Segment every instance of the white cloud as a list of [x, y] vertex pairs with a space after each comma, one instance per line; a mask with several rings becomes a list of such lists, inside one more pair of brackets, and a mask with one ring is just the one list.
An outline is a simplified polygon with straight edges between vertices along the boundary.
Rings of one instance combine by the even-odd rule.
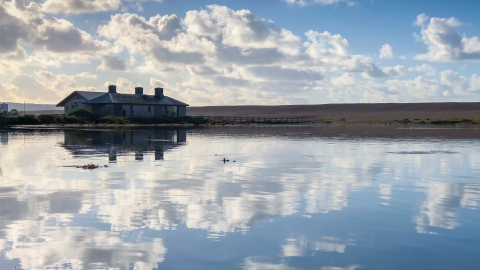
[[283, 0], [289, 4], [294, 5], [304, 6], [316, 4], [321, 5], [330, 5], [342, 3], [347, 3], [348, 6], [353, 6], [357, 5], [357, 3], [353, 1], [347, 0]]
[[379, 68], [375, 65], [371, 65], [367, 70], [362, 73], [362, 75], [366, 78], [371, 78], [392, 77], [405, 76], [406, 74], [405, 69], [404, 67], [399, 65], [395, 66], [388, 66]]
[[331, 83], [335, 86], [339, 87], [350, 86], [354, 85], [359, 82], [358, 81], [353, 73], [345, 73], [338, 77], [334, 77], [330, 79]]
[[262, 79], [270, 81], [276, 80], [287, 81], [308, 81], [306, 82], [322, 80], [325, 77], [321, 73], [310, 70], [305, 70], [289, 69], [276, 66], [251, 66], [246, 69], [247, 73], [251, 74], [256, 78]]
[[47, 52], [57, 54], [69, 55], [70, 57], [78, 55], [92, 57], [102, 54], [109, 50], [111, 46], [109, 42], [96, 40], [88, 33], [75, 27], [71, 22], [64, 19], [50, 18], [46, 18], [41, 12], [40, 6], [34, 2], [30, 2], [27, 7], [22, 0], [17, 0], [14, 2], [6, 2], [4, 6], [0, 6], [0, 14], [3, 17], [0, 23], [0, 36], [3, 36], [0, 40], [0, 54], [12, 52], [18, 50], [19, 42], [23, 42], [30, 46], [43, 48]]
[[391, 46], [392, 45], [387, 44], [383, 44], [380, 49], [380, 53], [379, 57], [382, 59], [387, 58], [393, 58], [394, 56], [393, 50]]
[[164, 0], [46, 0], [42, 6], [42, 10], [47, 13], [62, 14], [74, 14], [89, 13], [106, 12], [118, 10], [121, 7], [130, 2], [134, 3], [138, 9], [141, 9], [140, 3], [150, 1], [161, 2]]
[[125, 60], [120, 59], [117, 57], [112, 55], [102, 56], [102, 63], [98, 68], [98, 69], [103, 70], [110, 70], [125, 71], [127, 70], [127, 66]]
[[301, 40], [291, 32], [285, 29], [281, 29], [275, 26], [273, 23], [255, 16], [249, 10], [244, 10], [234, 11], [224, 6], [213, 5], [208, 7], [212, 15], [216, 20], [218, 25], [225, 25], [222, 27], [223, 37], [223, 44], [229, 46], [241, 48], [257, 49], [278, 48], [288, 50], [299, 45]]
[[47, 0], [42, 6], [42, 10], [47, 13], [60, 13], [73, 14], [86, 13], [101, 12], [117, 10], [121, 4], [121, 0]]
[[1, 84], [0, 88], [4, 88], [0, 92], [0, 97], [6, 98], [12, 101], [21, 101], [28, 100], [39, 103], [55, 103], [70, 93], [76, 90], [95, 91], [95, 89], [78, 85], [77, 79], [92, 79], [96, 78], [95, 75], [84, 72], [74, 76], [59, 74], [61, 75], [56, 75], [51, 72], [40, 70], [32, 75], [26, 74], [19, 74], [10, 79], [8, 83]]
[[427, 53], [416, 55], [415, 59], [433, 61], [451, 61], [480, 60], [480, 41], [478, 37], [473, 37], [469, 38], [465, 36], [462, 37], [454, 28], [464, 24], [454, 17], [448, 18], [430, 18], [428, 25], [426, 23], [428, 19], [424, 14], [420, 14], [414, 24], [422, 27], [421, 34], [417, 37], [426, 45], [428, 50]]
[[426, 64], [421, 64], [423, 65], [419, 65], [412, 67], [411, 67], [407, 70], [411, 71], [422, 72], [426, 74], [427, 75], [432, 76], [436, 74], [436, 68], [430, 65]]
[[74, 77], [78, 78], [89, 79], [97, 79], [98, 77], [97, 75], [86, 72], [81, 72], [83, 73], [76, 74]]
[[0, 54], [0, 75], [16, 75], [20, 74], [23, 67], [38, 67], [42, 68], [55, 67], [57, 68], [61, 66], [60, 60], [44, 54], [28, 54], [26, 50], [22, 47], [18, 46], [16, 50], [8, 53]]
[[84, 31], [78, 29], [70, 22], [63, 19], [50, 19], [44, 20], [43, 24], [36, 28], [37, 36], [34, 38], [33, 43], [44, 47], [46, 51], [57, 53], [69, 53], [73, 52], [78, 53], [94, 53], [100, 51], [105, 51], [109, 49], [110, 45], [109, 43], [95, 40], [91, 35]]
[[134, 93], [135, 86], [136, 87], [141, 87], [142, 85], [138, 83], [135, 83], [127, 79], [122, 77], [119, 77], [115, 80], [117, 81], [108, 81], [104, 83], [105, 90], [109, 85], [116, 85], [117, 87], [117, 92], [120, 93], [130, 93], [128, 94]]
[[419, 14], [413, 24], [414, 25], [418, 26], [422, 26], [427, 22], [429, 18], [426, 14], [422, 13], [423, 14]]
[[[46, 69], [63, 67], [69, 64], [94, 70], [130, 71], [142, 77], [144, 84], [151, 76], [169, 84], [170, 92], [176, 98], [200, 105], [217, 104], [290, 104], [301, 102], [310, 103], [318, 94], [311, 95], [313, 91], [328, 89], [328, 98], [321, 94], [321, 102], [340, 100], [347, 102], [372, 99], [375, 92], [379, 95], [375, 100], [411, 99], [408, 94], [400, 94], [383, 84], [369, 83], [369, 80], [406, 76], [407, 69], [401, 65], [379, 66], [368, 56], [354, 53], [347, 39], [341, 35], [328, 32], [310, 30], [305, 32], [306, 42], [302, 42], [302, 38], [268, 20], [255, 16], [250, 10], [233, 10], [223, 6], [213, 5], [201, 10], [188, 11], [184, 17], [174, 15], [156, 15], [148, 18], [132, 13], [120, 13], [113, 15], [99, 26], [96, 33], [82, 30], [66, 19], [49, 18], [42, 11], [42, 6], [34, 2], [24, 5], [22, 1], [6, 2], [0, 9], [4, 13], [0, 34], [6, 38], [0, 39], [0, 74], [11, 76], [1, 82], [5, 90], [17, 89], [10, 80], [24, 73], [25, 68], [30, 67]], [[437, 21], [420, 14], [416, 24], [422, 26], [422, 40], [434, 40], [429, 30], [440, 27], [455, 27], [462, 24], [454, 18]], [[453, 89], [455, 85], [443, 82], [436, 85], [446, 93], [435, 91], [435, 95], [416, 95], [427, 99], [431, 97], [436, 99], [463, 98], [467, 93], [474, 94], [473, 86], [462, 92]], [[462, 39], [463, 56], [476, 54], [478, 37]], [[436, 72], [424, 64], [407, 70], [416, 72], [423, 72], [430, 77]], [[380, 51], [380, 58], [395, 57], [390, 44], [384, 44]], [[27, 79], [34, 83], [38, 78], [32, 73]], [[55, 95], [47, 94], [42, 97], [54, 99]], [[103, 85], [97, 79], [93, 85]], [[101, 3], [91, 0], [90, 5]], [[39, 93], [47, 88], [38, 87]], [[123, 82], [128, 88], [133, 85]], [[104, 80], [115, 80], [115, 76]], [[429, 92], [426, 88], [418, 92]], [[445, 47], [437, 46], [437, 51]], [[69, 5], [74, 2], [61, 2]], [[366, 91], [368, 99], [362, 94]], [[405, 85], [413, 82], [406, 80]], [[17, 95], [15, 99], [24, 98]]]
[[[328, 83], [320, 83], [314, 88], [318, 91], [322, 91], [326, 92], [330, 102], [338, 103], [345, 102], [351, 102], [351, 100], [357, 100], [368, 103], [401, 102], [413, 102], [426, 101], [430, 102], [455, 101], [462, 101], [467, 102], [480, 97], [480, 78], [476, 73], [468, 77], [459, 74], [450, 70], [445, 70], [441, 72], [429, 75], [428, 73], [433, 71], [427, 66], [421, 66], [410, 68], [412, 71], [425, 72], [430, 77], [418, 76], [413, 79], [390, 79], [382, 83], [355, 77], [353, 74], [343, 74], [337, 77], [331, 77]], [[433, 75], [438, 74], [438, 76]]]
[[307, 54], [313, 58], [316, 59], [326, 56], [348, 56], [349, 52], [349, 44], [347, 40], [340, 35], [333, 35], [327, 31], [320, 33], [310, 30], [305, 34], [310, 42], [304, 43], [307, 48]]

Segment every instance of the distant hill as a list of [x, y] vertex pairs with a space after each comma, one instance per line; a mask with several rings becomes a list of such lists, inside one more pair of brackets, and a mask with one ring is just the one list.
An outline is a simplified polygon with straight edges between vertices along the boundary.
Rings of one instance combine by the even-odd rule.
[[423, 120], [427, 118], [432, 119], [471, 118], [480, 118], [480, 103], [468, 102], [449, 102], [445, 103], [389, 103], [371, 104], [367, 103], [357, 104], [334, 104], [312, 105], [259, 106], [221, 106], [189, 107], [186, 112], [190, 116], [197, 116], [201, 115], [206, 116], [247, 117], [284, 118], [318, 118], [339, 120], [344, 118], [350, 121], [398, 120], [407, 119], [413, 120], [418, 119]]
[[[30, 111], [58, 111], [58, 110], [63, 112], [63, 107], [55, 107], [55, 105], [49, 104], [38, 104], [26, 103], [25, 105], [25, 109], [27, 112]], [[7, 103], [9, 106], [9, 110], [15, 109], [19, 111], [23, 111], [24, 109], [24, 105], [23, 103], [19, 103], [5, 102], [0, 101], [0, 103]]]

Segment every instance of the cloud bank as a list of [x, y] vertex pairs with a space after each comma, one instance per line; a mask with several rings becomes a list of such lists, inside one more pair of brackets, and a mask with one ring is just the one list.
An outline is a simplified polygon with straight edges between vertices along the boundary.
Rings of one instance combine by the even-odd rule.
[[[421, 62], [406, 68], [403, 64], [378, 65], [380, 59], [396, 60], [391, 44], [382, 45], [377, 56], [356, 53], [345, 36], [324, 30], [309, 30], [299, 35], [247, 10], [233, 10], [226, 6], [210, 5], [198, 10], [191, 10], [183, 14], [159, 14], [147, 17], [131, 12], [123, 12], [123, 7], [134, 2], [117, 0], [61, 1], [53, 0], [25, 2], [21, 0], [0, 1], [0, 36], [0, 76], [1, 100], [21, 101], [25, 98], [30, 101], [56, 103], [70, 90], [95, 89], [102, 92], [106, 81], [128, 80], [130, 85], [145, 84], [156, 80], [166, 82], [168, 95], [194, 105], [267, 104], [323, 103], [330, 102], [408, 102], [413, 101], [468, 100], [477, 95], [476, 74], [469, 76], [452, 74], [463, 78], [463, 87], [438, 75], [437, 68]], [[480, 52], [478, 37], [462, 37], [456, 29], [463, 24], [457, 19], [430, 18], [422, 13], [413, 24], [422, 28], [416, 39], [426, 44], [427, 53], [415, 55], [414, 59], [434, 62], [479, 60]], [[69, 17], [57, 18], [55, 13], [70, 14], [108, 12], [119, 12], [111, 15], [92, 30], [87, 31], [77, 27]], [[75, 77], [68, 68], [92, 74], [98, 72], [97, 79], [87, 82], [81, 77], [63, 89], [49, 85], [62, 85], [63, 76]], [[335, 4], [343, 1], [289, 1], [294, 4]], [[52, 84], [39, 74], [43, 72], [52, 72], [56, 81]], [[20, 78], [31, 83], [19, 83]], [[425, 74], [417, 77], [419, 71]]]

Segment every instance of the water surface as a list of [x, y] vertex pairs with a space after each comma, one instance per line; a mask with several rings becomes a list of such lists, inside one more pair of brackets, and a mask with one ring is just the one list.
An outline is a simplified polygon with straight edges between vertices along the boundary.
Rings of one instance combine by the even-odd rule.
[[[480, 134], [478, 129], [398, 129], [394, 127], [347, 126], [320, 127], [237, 127], [185, 130], [177, 129], [109, 130], [0, 130], [0, 269], [321, 269], [325, 270], [372, 269], [480, 269]], [[106, 167], [90, 171], [65, 166], [83, 165], [92, 162]]]

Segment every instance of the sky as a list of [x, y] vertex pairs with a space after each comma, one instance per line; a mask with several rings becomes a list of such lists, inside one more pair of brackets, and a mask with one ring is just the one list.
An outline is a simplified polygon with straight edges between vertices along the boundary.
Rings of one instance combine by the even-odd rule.
[[199, 0], [0, 0], [0, 102], [21, 102], [55, 104], [74, 91], [91, 91], [106, 92], [108, 84], [116, 84], [119, 93], [133, 93], [136, 86], [143, 86], [147, 95], [156, 87], [164, 87], [166, 95], [188, 103], [192, 106], [215, 105], [255, 105], [353, 103], [416, 102], [479, 101], [480, 93], [480, 18], [476, 13], [480, 8], [480, 1], [466, 0], [459, 2], [440, 0]]

